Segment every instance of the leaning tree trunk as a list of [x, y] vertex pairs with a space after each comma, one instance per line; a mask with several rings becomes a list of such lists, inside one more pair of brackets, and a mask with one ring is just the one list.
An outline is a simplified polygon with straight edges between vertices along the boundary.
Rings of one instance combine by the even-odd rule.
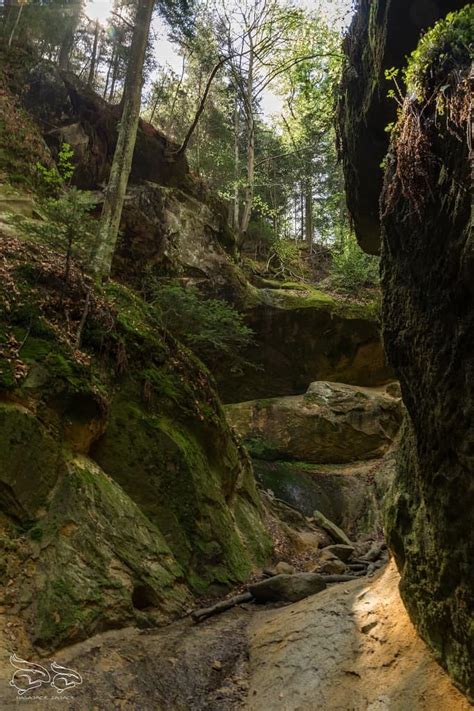
[[98, 278], [107, 278], [110, 274], [112, 261], [116, 245], [125, 195], [132, 162], [139, 120], [143, 74], [143, 67], [153, 8], [155, 0], [139, 0], [124, 91], [123, 111], [119, 129], [118, 137], [102, 211], [97, 246], [93, 262], [93, 271]]

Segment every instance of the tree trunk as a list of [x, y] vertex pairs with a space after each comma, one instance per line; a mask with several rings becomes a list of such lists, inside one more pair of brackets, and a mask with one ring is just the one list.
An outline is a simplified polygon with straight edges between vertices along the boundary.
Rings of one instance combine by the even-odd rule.
[[311, 252], [313, 241], [313, 234], [314, 230], [313, 223], [313, 212], [312, 189], [312, 185], [311, 178], [307, 176], [305, 183], [305, 238], [309, 249]]
[[115, 42], [112, 46], [112, 51], [110, 61], [108, 65], [108, 66], [103, 94], [103, 98], [106, 99], [108, 90], [111, 71], [114, 64], [115, 58]]
[[113, 68], [111, 85], [109, 97], [109, 102], [112, 102], [114, 97], [119, 65], [119, 53], [117, 49], [116, 49]]
[[23, 8], [23, 4], [19, 6], [17, 14], [14, 25], [11, 32], [8, 43], [8, 48], [10, 48], [13, 41], [14, 35], [18, 26], [22, 13]]
[[80, 10], [74, 8], [70, 16], [65, 15], [63, 17], [65, 28], [59, 50], [58, 59], [58, 65], [61, 70], [69, 70], [70, 66], [70, 56], [74, 43], [75, 32], [79, 21]]
[[123, 111], [119, 127], [118, 138], [113, 160], [108, 184], [105, 194], [96, 251], [92, 265], [95, 275], [100, 278], [107, 278], [110, 274], [113, 257], [117, 240], [124, 200], [133, 157], [139, 120], [143, 75], [143, 67], [153, 8], [155, 0], [139, 0], [124, 90]]
[[161, 89], [157, 88], [155, 94], [154, 103], [153, 101], [153, 106], [150, 117], [150, 122], [153, 126], [154, 117], [160, 101], [160, 90]]
[[[184, 77], [186, 68], [186, 55], [183, 55], [182, 62], [182, 67], [180, 76], [177, 84], [175, 90], [173, 98], [169, 116], [165, 130], [165, 134], [170, 135], [175, 117], [175, 111], [179, 93], [180, 92]], [[200, 96], [200, 90], [199, 88], [198, 96]]]
[[95, 77], [96, 65], [97, 54], [99, 34], [99, 23], [97, 19], [95, 25], [93, 48], [88, 79], [88, 85], [92, 86]]
[[233, 209], [233, 226], [236, 231], [239, 227], [240, 208], [239, 201], [239, 189], [240, 167], [239, 144], [240, 121], [238, 101], [236, 97], [234, 115], [234, 186]]
[[253, 106], [253, 71], [254, 55], [251, 47], [249, 58], [249, 63], [246, 98], [245, 96], [248, 130], [247, 157], [247, 170], [246, 183], [244, 191], [244, 202], [240, 226], [240, 239], [243, 244], [250, 220], [253, 203], [254, 180], [255, 166], [255, 124]]
[[303, 242], [305, 239], [305, 196], [303, 188], [303, 183], [301, 180], [300, 185], [300, 237]]

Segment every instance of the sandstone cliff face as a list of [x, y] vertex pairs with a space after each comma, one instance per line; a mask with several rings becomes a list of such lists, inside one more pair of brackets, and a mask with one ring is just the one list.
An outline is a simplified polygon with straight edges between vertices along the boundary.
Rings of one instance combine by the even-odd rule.
[[383, 172], [380, 166], [388, 149], [389, 137], [384, 130], [387, 125], [396, 119], [396, 104], [387, 97], [389, 86], [384, 77], [384, 71], [393, 67], [402, 67], [406, 56], [416, 47], [420, 34], [448, 12], [462, 8], [466, 4], [461, 0], [361, 0], [345, 44], [346, 61], [341, 89], [339, 108], [339, 125], [340, 147], [345, 176], [347, 203], [352, 216], [357, 237], [362, 248], [369, 253], [378, 255], [380, 248], [379, 198], [383, 181]]
[[298, 289], [252, 289], [243, 305], [243, 312], [247, 323], [255, 333], [254, 343], [243, 355], [252, 365], [237, 373], [217, 372], [216, 377], [223, 402], [233, 403], [257, 398], [265, 398], [305, 393], [311, 382], [325, 379], [338, 382], [364, 386], [382, 385], [393, 379], [393, 371], [387, 364], [382, 344], [376, 303], [361, 304], [336, 298], [310, 287], [303, 286]]
[[[470, 94], [469, 61], [465, 51], [458, 51], [455, 32], [424, 57], [418, 88], [406, 101], [391, 141], [381, 204], [383, 319], [385, 349], [400, 381], [408, 416], [402, 438], [396, 476], [387, 502], [386, 531], [401, 574], [401, 595], [418, 630], [458, 685], [472, 698], [474, 694], [473, 644], [474, 636], [472, 621], [474, 611], [473, 542], [474, 506], [472, 417], [473, 413], [474, 257], [471, 218], [471, 169], [468, 136]], [[361, 155], [347, 143], [346, 179], [353, 211], [358, 211], [372, 223], [372, 232], [359, 222], [359, 235], [370, 250], [378, 226], [375, 205], [378, 189], [360, 199], [353, 186], [368, 184], [367, 165], [361, 166]], [[398, 46], [398, 27], [405, 21], [404, 2], [387, 4], [388, 14], [380, 17], [368, 13], [365, 2], [356, 24]], [[344, 119], [350, 126], [351, 116], [361, 110], [361, 95], [350, 89], [346, 97], [351, 113]], [[375, 135], [371, 124], [356, 130], [355, 141], [362, 135], [365, 142]], [[371, 75], [376, 79], [380, 66], [371, 58], [366, 66], [375, 68]], [[383, 115], [375, 116], [375, 130], [382, 130]], [[403, 66], [403, 53], [388, 64]], [[350, 52], [361, 51], [361, 34]], [[457, 3], [437, 3], [445, 9], [456, 9]], [[371, 168], [376, 185], [381, 186], [374, 163]], [[375, 88], [383, 94], [383, 84], [375, 82]], [[472, 5], [470, 23], [472, 36]]]

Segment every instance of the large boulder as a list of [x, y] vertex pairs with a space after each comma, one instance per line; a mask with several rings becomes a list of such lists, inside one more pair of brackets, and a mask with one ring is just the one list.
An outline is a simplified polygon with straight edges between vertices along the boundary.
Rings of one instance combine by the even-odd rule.
[[402, 418], [401, 399], [389, 396], [386, 391], [327, 382], [312, 383], [305, 395], [252, 401], [225, 406], [229, 420], [249, 446], [253, 456], [265, 459], [289, 459], [321, 463], [341, 463], [378, 457], [384, 454], [397, 434]]
[[380, 385], [393, 379], [393, 373], [386, 361], [379, 330], [377, 307], [375, 303], [361, 304], [336, 298], [310, 287], [297, 289], [261, 289], [253, 291], [242, 308], [247, 325], [256, 333], [254, 343], [242, 356], [250, 363], [235, 374], [226, 369], [216, 373], [220, 392], [225, 402], [240, 402], [246, 400], [304, 393], [312, 381], [327, 380], [367, 386]]
[[379, 198], [382, 189], [383, 173], [380, 167], [388, 149], [389, 135], [384, 129], [396, 119], [397, 103], [387, 96], [390, 85], [385, 81], [384, 70], [402, 67], [408, 54], [416, 48], [420, 34], [448, 12], [459, 9], [466, 4], [463, 0], [361, 0], [345, 41], [345, 63], [339, 101], [339, 126], [340, 148], [344, 171], [347, 203], [352, 216], [357, 237], [362, 248], [369, 253], [378, 254], [380, 250]]
[[280, 574], [258, 582], [254, 583], [248, 587], [249, 591], [258, 602], [273, 602], [277, 601], [292, 602], [296, 602], [309, 596], [320, 592], [326, 588], [326, 584], [323, 577], [315, 573], [297, 573], [295, 574]]

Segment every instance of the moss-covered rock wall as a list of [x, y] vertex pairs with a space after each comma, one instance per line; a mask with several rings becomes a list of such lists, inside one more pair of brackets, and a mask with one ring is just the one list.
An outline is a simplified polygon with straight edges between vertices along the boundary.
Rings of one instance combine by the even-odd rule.
[[[422, 76], [412, 76], [413, 90], [420, 90], [416, 98], [407, 99], [393, 137], [383, 196], [382, 245], [384, 337], [390, 359], [398, 374], [409, 416], [387, 517], [388, 539], [402, 574], [401, 593], [416, 627], [454, 679], [472, 697], [474, 693], [474, 568], [472, 564], [474, 553], [474, 470], [472, 417], [474, 412], [474, 246], [471, 217], [471, 160], [467, 138], [471, 90], [468, 56], [460, 60], [450, 40], [447, 56], [444, 41], [419, 60], [417, 70]], [[471, 39], [474, 15], [471, 5], [470, 16]]]
[[380, 333], [378, 305], [375, 301], [365, 304], [334, 297], [311, 287], [290, 289], [253, 289], [243, 306], [245, 320], [255, 333], [254, 343], [242, 354], [248, 363], [237, 372], [230, 372], [225, 367], [215, 374], [223, 401], [227, 403], [304, 393], [312, 381], [327, 380], [365, 386], [381, 385], [393, 379], [393, 371], [387, 364]]
[[383, 181], [382, 163], [388, 148], [389, 136], [385, 130], [386, 126], [396, 119], [396, 103], [387, 96], [390, 86], [384, 76], [385, 70], [402, 67], [408, 54], [416, 47], [420, 34], [448, 12], [465, 6], [464, 0], [361, 0], [345, 41], [345, 53], [346, 57], [339, 99], [339, 128], [340, 148], [345, 178], [347, 203], [352, 216], [357, 237], [362, 248], [369, 253], [378, 254], [380, 249], [379, 199]]
[[189, 352], [161, 330], [147, 305], [132, 290], [111, 282], [102, 290], [93, 291], [80, 349], [75, 337], [83, 311], [86, 287], [79, 269], [73, 268], [69, 285], [63, 285], [61, 260], [47, 247], [0, 234], [3, 256], [0, 289], [0, 522], [2, 547], [0, 565], [7, 588], [0, 591], [8, 611], [22, 618], [32, 643], [49, 650], [104, 629], [131, 624], [159, 624], [183, 612], [193, 593], [224, 589], [246, 578], [256, 563], [263, 564], [272, 551], [249, 459], [228, 427], [209, 373]]
[[[393, 1], [385, 4], [362, 2], [347, 43], [348, 59], [343, 86], [341, 126], [349, 204], [354, 215], [361, 244], [370, 251], [376, 248], [377, 234], [382, 234], [383, 339], [389, 359], [399, 379], [408, 415], [402, 437], [394, 481], [387, 502], [386, 532], [401, 574], [401, 594], [415, 626], [459, 687], [472, 699], [474, 694], [474, 619], [473, 536], [474, 512], [472, 419], [474, 407], [473, 389], [474, 295], [474, 251], [472, 227], [472, 158], [469, 129], [472, 82], [469, 51], [474, 17], [472, 5], [453, 2], [409, 3]], [[378, 203], [382, 187], [379, 163], [384, 157], [390, 134], [381, 139], [386, 122], [384, 68], [404, 68], [407, 51], [415, 49], [423, 23], [412, 23], [413, 13], [422, 6], [431, 12], [428, 23], [465, 4], [465, 10], [424, 36], [410, 64], [408, 94], [391, 137], [379, 214]], [[381, 52], [374, 52], [373, 37], [382, 38]]]

